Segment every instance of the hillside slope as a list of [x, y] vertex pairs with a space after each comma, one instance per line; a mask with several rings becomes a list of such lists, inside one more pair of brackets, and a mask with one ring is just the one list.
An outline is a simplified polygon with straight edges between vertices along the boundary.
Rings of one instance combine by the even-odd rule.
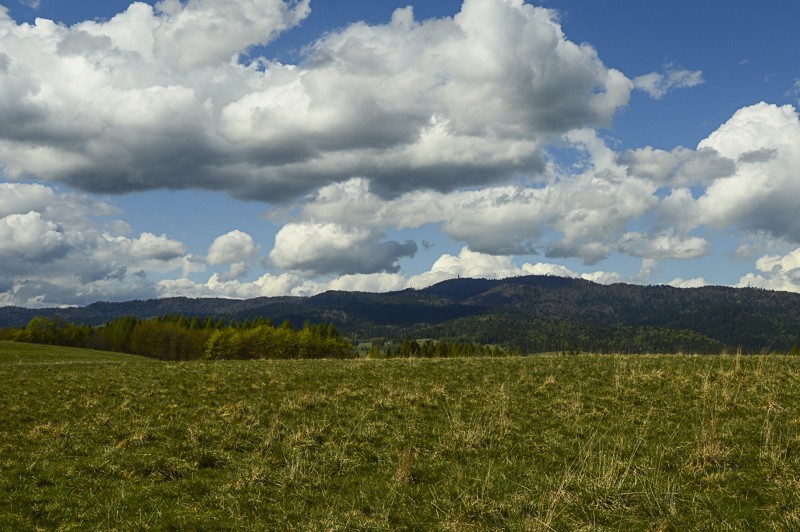
[[746, 351], [787, 350], [800, 343], [800, 294], [746, 288], [710, 287], [683, 289], [666, 286], [643, 286], [626, 284], [602, 285], [583, 280], [544, 276], [526, 276], [501, 280], [453, 279], [422, 289], [377, 294], [373, 293], [331, 291], [311, 297], [280, 297], [243, 300], [174, 298], [114, 303], [96, 303], [83, 308], [31, 310], [12, 307], [0, 308], [0, 326], [24, 326], [33, 316], [59, 316], [70, 322], [100, 324], [127, 314], [147, 318], [170, 313], [242, 321], [259, 316], [270, 317], [275, 323], [289, 320], [298, 326], [305, 322], [333, 322], [340, 330], [358, 339], [380, 337], [395, 341], [405, 336], [420, 338], [445, 338], [511, 345], [529, 352], [564, 350], [635, 352], [716, 352], [741, 349]]

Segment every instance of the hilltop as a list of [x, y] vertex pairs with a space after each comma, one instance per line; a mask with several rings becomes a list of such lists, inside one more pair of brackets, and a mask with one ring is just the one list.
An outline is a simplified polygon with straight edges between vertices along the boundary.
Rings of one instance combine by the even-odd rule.
[[379, 338], [390, 341], [410, 338], [443, 338], [513, 346], [528, 352], [554, 351], [633, 352], [685, 352], [712, 353], [742, 349], [748, 352], [787, 351], [800, 342], [800, 294], [745, 288], [718, 287], [684, 288], [624, 284], [602, 285], [584, 280], [549, 276], [524, 276], [499, 280], [475, 279], [452, 279], [426, 288], [384, 293], [331, 291], [310, 297], [267, 297], [245, 300], [173, 298], [123, 302], [100, 302], [80, 308], [48, 309], [0, 308], [0, 327], [23, 326], [34, 316], [59, 317], [71, 322], [98, 325], [118, 317], [129, 315], [146, 318], [169, 314], [220, 318], [237, 322], [267, 316], [277, 323], [288, 320], [295, 324], [328, 322], [355, 339]]

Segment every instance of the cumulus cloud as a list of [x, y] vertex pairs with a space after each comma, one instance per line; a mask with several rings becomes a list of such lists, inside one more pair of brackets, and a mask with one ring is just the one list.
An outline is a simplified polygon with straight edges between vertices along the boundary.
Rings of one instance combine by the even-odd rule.
[[795, 274], [800, 275], [800, 249], [796, 249], [785, 256], [770, 255], [761, 257], [756, 263], [756, 268], [760, 271], [766, 273]]
[[130, 250], [130, 254], [135, 257], [152, 260], [163, 261], [169, 261], [186, 255], [187, 251], [186, 245], [178, 241], [170, 239], [164, 234], [157, 236], [151, 233], [146, 232], [141, 234], [139, 238], [126, 242]]
[[205, 283], [196, 282], [186, 278], [161, 280], [156, 284], [155, 289], [160, 297], [224, 297], [236, 299], [244, 299], [260, 297], [290, 296], [309, 296], [325, 291], [324, 285], [291, 273], [272, 274], [267, 273], [254, 281], [248, 281], [228, 278], [215, 272]]
[[[713, 231], [764, 235], [768, 239], [800, 245], [800, 179], [800, 124], [795, 107], [758, 104], [741, 109], [694, 148], [662, 149], [648, 146], [619, 153], [594, 128], [609, 124], [635, 87], [658, 99], [673, 90], [702, 84], [702, 73], [671, 67], [631, 80], [604, 65], [590, 46], [573, 43], [563, 34], [556, 13], [516, 0], [465, 0], [456, 16], [420, 21], [411, 8], [398, 9], [385, 25], [355, 23], [310, 42], [298, 64], [285, 64], [247, 54], [300, 23], [310, 10], [308, 0], [164, 0], [152, 6], [138, 1], [110, 20], [85, 22], [68, 27], [40, 18], [33, 24], [17, 24], [0, 5], [0, 172], [5, 180], [62, 182], [87, 191], [116, 193], [157, 188], [222, 190], [235, 197], [272, 202], [271, 220], [282, 225], [259, 273], [247, 276], [259, 263], [260, 246], [242, 230], [221, 235], [199, 256], [167, 234], [135, 233], [108, 203], [40, 184], [0, 183], [0, 302], [71, 303], [128, 296], [179, 295], [246, 297], [313, 294], [326, 289], [395, 290], [459, 276], [497, 277], [547, 272], [609, 283], [623, 279], [615, 272], [576, 273], [550, 262], [515, 264], [515, 255], [578, 259], [591, 266], [617, 253], [641, 259], [641, 282], [660, 274], [661, 261], [693, 259], [712, 253]], [[458, 255], [445, 254], [419, 276], [401, 272], [400, 263], [418, 253], [417, 242], [393, 240], [387, 233], [418, 229], [439, 231], [464, 247]], [[762, 249], [756, 272], [742, 281], [761, 286], [792, 286], [794, 274], [786, 256]], [[689, 286], [706, 280], [678, 278], [670, 283]]]
[[4, 272], [0, 285], [0, 304], [31, 306], [90, 303], [98, 299], [126, 299], [155, 296], [154, 282], [148, 279], [148, 274], [179, 271], [183, 276], [204, 266], [188, 252], [186, 245], [163, 234], [157, 235], [147, 232], [132, 238], [126, 234], [129, 229], [126, 223], [108, 218], [119, 213], [106, 203], [77, 194], [63, 193], [41, 185], [0, 183], [0, 271]]
[[313, 220], [317, 223], [350, 224], [362, 227], [375, 226], [393, 226], [399, 229], [420, 227], [427, 224], [441, 224], [442, 231], [455, 240], [464, 242], [472, 251], [495, 255], [508, 255], [542, 253], [552, 257], [579, 257], [589, 264], [597, 262], [616, 249], [616, 241], [626, 232], [629, 224], [654, 208], [659, 202], [653, 194], [658, 188], [656, 184], [629, 176], [613, 151], [592, 131], [582, 130], [568, 134], [569, 141], [588, 160], [584, 171], [577, 174], [552, 173], [543, 188], [518, 185], [493, 186], [445, 193], [430, 191], [414, 191], [393, 199], [384, 199], [373, 193], [367, 179], [356, 179], [325, 187], [304, 202], [296, 217], [302, 220]]
[[409, 192], [397, 198], [385, 200], [373, 193], [367, 180], [357, 178], [346, 182], [324, 187], [303, 203], [296, 217], [302, 220], [314, 220], [320, 223], [330, 223], [363, 227], [376, 226], [392, 226], [398, 229], [417, 228], [429, 224], [441, 224], [442, 230], [451, 238], [463, 241], [476, 251], [499, 255], [534, 253], [535, 244], [550, 219], [554, 217], [555, 204], [550, 191], [513, 185], [498, 186], [444, 193], [429, 191]]
[[746, 231], [760, 231], [775, 237], [800, 244], [800, 220], [796, 215], [800, 206], [800, 181], [797, 177], [797, 170], [800, 166], [800, 121], [796, 110], [790, 105], [781, 106], [762, 103], [740, 109], [725, 123], [699, 144], [699, 149], [710, 148], [728, 159], [738, 161], [732, 175], [716, 178], [697, 201], [700, 214], [698, 222], [718, 227], [737, 227]]
[[666, 94], [675, 89], [695, 87], [704, 83], [701, 71], [692, 71], [676, 69], [671, 64], [665, 68], [663, 73], [654, 72], [634, 78], [633, 82], [636, 89], [644, 91], [654, 99], [662, 99]]
[[633, 256], [644, 257], [651, 260], [680, 259], [689, 259], [698, 258], [710, 253], [711, 245], [706, 239], [696, 236], [680, 235], [673, 230], [669, 230], [655, 234], [646, 234], [635, 232], [627, 233], [620, 239], [620, 249]]
[[738, 284], [741, 287], [754, 287], [775, 290], [779, 290], [795, 292], [800, 292], [800, 247], [784, 255], [765, 255], [757, 260], [755, 266], [760, 273], [749, 273], [741, 277]]
[[183, 3], [179, 0], [161, 0], [155, 6], [160, 23], [154, 33], [153, 54], [169, 61], [179, 70], [188, 71], [200, 67], [214, 66], [228, 61], [235, 55], [254, 45], [268, 43], [281, 32], [296, 25], [306, 17], [310, 11], [309, 0], [290, 3], [274, 0], [193, 0]]
[[184, 279], [162, 280], [157, 285], [157, 291], [161, 297], [175, 296], [248, 298], [285, 295], [300, 296], [309, 296], [332, 290], [379, 292], [395, 291], [410, 288], [423, 288], [442, 281], [462, 277], [497, 279], [527, 275], [550, 275], [579, 278], [603, 284], [622, 282], [624, 278], [619, 273], [601, 271], [579, 274], [561, 265], [546, 263], [525, 263], [521, 266], [516, 266], [512, 256], [496, 256], [475, 252], [464, 246], [458, 255], [444, 254], [434, 262], [429, 270], [420, 274], [409, 276], [398, 273], [349, 274], [312, 279], [294, 273], [266, 274], [254, 281], [226, 280], [218, 274], [214, 274], [204, 283]]
[[441, 281], [458, 277], [481, 278], [489, 278], [496, 279], [520, 275], [523, 270], [514, 265], [512, 256], [493, 256], [472, 251], [467, 247], [463, 247], [458, 256], [447, 254], [441, 256], [433, 265], [430, 271], [413, 277], [408, 284], [414, 287], [424, 287]]
[[605, 67], [591, 46], [574, 44], [565, 37], [553, 12], [514, 0], [465, 0], [457, 16], [418, 22], [410, 8], [398, 10], [387, 24], [371, 26], [360, 22], [330, 33], [310, 45], [303, 61], [293, 66], [247, 55], [248, 50], [299, 24], [309, 11], [308, 1], [252, 0], [165, 0], [153, 6], [137, 1], [108, 21], [87, 21], [69, 27], [39, 18], [34, 25], [17, 24], [0, 8], [0, 164], [8, 178], [57, 180], [91, 192], [121, 192], [158, 188], [201, 188], [224, 191], [241, 198], [280, 201], [350, 177], [363, 176], [373, 181], [373, 191], [390, 196], [417, 189], [451, 190], [468, 185], [481, 185], [544, 170], [543, 144], [572, 129], [608, 124], [617, 110], [627, 104], [632, 84], [621, 72]]
[[667, 151], [649, 147], [627, 150], [620, 158], [620, 162], [627, 167], [627, 174], [641, 178], [651, 180], [661, 186], [682, 187], [698, 184], [706, 184], [716, 179], [732, 175], [736, 168], [736, 161], [722, 156], [712, 148], [707, 147], [696, 150], [680, 147]]
[[[693, 258], [709, 251], [708, 243], [690, 234], [693, 230], [704, 227], [727, 232], [732, 230], [742, 235], [760, 235], [759, 240], [800, 243], [800, 222], [794, 214], [800, 207], [800, 184], [796, 170], [800, 164], [800, 120], [796, 109], [790, 105], [778, 106], [761, 102], [738, 110], [732, 117], [699, 143], [696, 150], [677, 148], [669, 152], [648, 147], [629, 151], [619, 157], [620, 164], [626, 167], [630, 176], [651, 181], [663, 189], [662, 198], [652, 212], [655, 217], [654, 229], [661, 234], [672, 232], [670, 237], [653, 240], [644, 254], [658, 259], [664, 250], [672, 249], [673, 258]], [[624, 250], [636, 254], [642, 253], [642, 247], [625, 241]]]
[[209, 248], [207, 256], [207, 262], [212, 265], [229, 264], [246, 261], [253, 258], [258, 252], [258, 247], [251, 236], [243, 231], [235, 230], [216, 238]]
[[328, 290], [354, 291], [380, 293], [401, 290], [408, 287], [408, 280], [400, 274], [396, 273], [377, 273], [375, 274], [367, 274], [345, 275], [335, 278], [324, 287]]
[[12, 214], [0, 219], [0, 262], [49, 262], [66, 251], [67, 245], [64, 235], [56, 223], [43, 219], [40, 213], [33, 211], [26, 214]]
[[51, 188], [38, 184], [20, 184], [0, 183], [0, 216], [7, 216], [10, 214], [23, 214], [32, 211], [37, 211], [42, 210], [55, 202], [55, 193]]
[[275, 237], [275, 245], [269, 256], [276, 266], [286, 269], [308, 272], [312, 274], [347, 274], [389, 272], [400, 271], [397, 262], [400, 258], [415, 255], [417, 251], [417, 244], [411, 240], [404, 243], [393, 241], [384, 242], [382, 233], [374, 229], [344, 226], [332, 223], [292, 223], [283, 226]]
[[527, 275], [553, 275], [563, 277], [574, 277], [604, 284], [612, 283], [621, 281], [621, 276], [614, 272], [597, 271], [592, 273], [578, 274], [563, 266], [546, 263], [526, 263], [519, 267], [515, 265], [512, 256], [502, 256], [490, 255], [472, 251], [467, 247], [463, 247], [458, 256], [446, 254], [437, 259], [429, 271], [412, 277], [408, 281], [408, 286], [420, 288], [434, 284], [438, 282], [459, 277], [476, 278], [499, 279]]
[[674, 287], [679, 288], [699, 288], [707, 285], [708, 284], [704, 278], [702, 277], [693, 278], [689, 279], [684, 279], [679, 277], [673, 279], [667, 284]]
[[223, 276], [227, 279], [235, 279], [243, 277], [248, 273], [248, 265], [256, 259], [260, 248], [249, 234], [236, 229], [216, 238], [207, 251], [206, 262], [213, 266], [225, 264], [230, 265], [229, 271]]
[[565, 141], [584, 157], [578, 171], [550, 168], [539, 186], [513, 185], [490, 186], [445, 193], [430, 191], [412, 191], [388, 200], [374, 193], [369, 180], [357, 178], [323, 187], [304, 201], [294, 215], [294, 222], [366, 227], [416, 228], [437, 223], [450, 238], [464, 243], [475, 252], [501, 256], [539, 253], [552, 258], [578, 258], [591, 265], [616, 252], [654, 261], [694, 259], [712, 253], [711, 241], [695, 232], [739, 228], [747, 234], [757, 232], [776, 239], [798, 242], [800, 227], [793, 213], [799, 209], [800, 183], [794, 177], [794, 169], [800, 166], [800, 128], [795, 108], [760, 104], [742, 109], [694, 149], [680, 147], [670, 151], [646, 147], [617, 154], [592, 130], [576, 130], [565, 135]]

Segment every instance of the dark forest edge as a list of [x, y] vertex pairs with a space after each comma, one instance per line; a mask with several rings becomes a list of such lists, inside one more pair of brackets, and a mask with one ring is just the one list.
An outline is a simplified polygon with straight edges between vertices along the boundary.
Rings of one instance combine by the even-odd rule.
[[[122, 317], [97, 327], [71, 323], [59, 318], [34, 317], [25, 328], [0, 328], [0, 340], [118, 352], [165, 360], [285, 359], [352, 358], [362, 356], [352, 342], [339, 334], [332, 323], [312, 325], [308, 323], [298, 330], [288, 320], [276, 327], [268, 317], [227, 323], [220, 319], [172, 315], [142, 320], [132, 316]], [[372, 358], [401, 357], [449, 357], [521, 355], [519, 351], [468, 343], [427, 340], [423, 342], [406, 339], [396, 346], [372, 344], [363, 355]]]

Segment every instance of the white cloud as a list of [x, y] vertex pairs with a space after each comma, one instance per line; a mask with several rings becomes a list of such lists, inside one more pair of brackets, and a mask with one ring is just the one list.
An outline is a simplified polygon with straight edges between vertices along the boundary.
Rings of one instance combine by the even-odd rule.
[[526, 263], [519, 267], [515, 265], [511, 256], [495, 256], [472, 251], [467, 247], [463, 247], [458, 256], [444, 254], [434, 263], [429, 271], [412, 277], [408, 281], [408, 287], [421, 288], [446, 280], [459, 277], [497, 279], [528, 275], [554, 275], [564, 277], [573, 277], [605, 284], [622, 281], [622, 277], [618, 273], [597, 271], [592, 273], [578, 274], [562, 266], [553, 264], [541, 263], [534, 264]]
[[649, 94], [653, 99], [662, 99], [666, 94], [675, 89], [695, 87], [704, 83], [701, 71], [692, 71], [676, 69], [670, 65], [665, 68], [664, 73], [660, 73], [654, 72], [636, 77], [633, 81], [635, 88], [643, 91]]
[[37, 184], [20, 184], [0, 183], [0, 217], [8, 216], [10, 214], [23, 214], [33, 211], [41, 211], [49, 205], [55, 202], [55, 194], [51, 188]]
[[522, 269], [526, 274], [533, 275], [546, 275], [562, 277], [579, 277], [576, 273], [562, 265], [547, 263], [541, 263], [531, 264], [527, 263], [523, 265]]
[[[584, 171], [578, 174], [569, 174], [553, 171], [547, 178], [546, 186], [533, 188], [520, 185], [493, 186], [445, 193], [430, 191], [409, 192], [397, 198], [385, 200], [372, 193], [368, 180], [356, 179], [325, 187], [305, 201], [296, 216], [300, 220], [312, 220], [318, 224], [326, 223], [364, 227], [380, 227], [393, 226], [398, 229], [420, 227], [427, 224], [441, 224], [442, 230], [452, 239], [466, 243], [472, 251], [496, 255], [529, 254], [542, 251], [552, 257], [579, 257], [587, 263], [595, 263], [617, 248], [616, 242], [626, 231], [629, 224], [655, 208], [659, 201], [653, 194], [658, 188], [657, 184], [628, 175], [616, 154], [593, 132], [582, 130], [568, 134], [569, 141], [588, 160]], [[306, 241], [298, 236], [291, 241]]]
[[740, 278], [738, 286], [743, 287], [754, 287], [775, 290], [779, 290], [795, 292], [800, 292], [800, 247], [784, 255], [765, 255], [757, 260], [755, 266], [760, 273], [748, 273]]
[[407, 287], [407, 279], [399, 274], [368, 274], [346, 275], [322, 281], [311, 280], [291, 273], [271, 274], [267, 273], [254, 281], [245, 281], [238, 279], [227, 279], [219, 274], [214, 274], [204, 283], [195, 282], [185, 278], [162, 280], [157, 283], [156, 290], [160, 297], [186, 296], [191, 297], [224, 297], [238, 299], [244, 299], [260, 297], [293, 296], [312, 296], [328, 290], [348, 290], [378, 292], [383, 292], [403, 289]]
[[[149, 273], [179, 271], [185, 275], [202, 267], [195, 257], [188, 253], [186, 245], [165, 235], [156, 235], [146, 232], [134, 238], [125, 235], [130, 227], [118, 220], [107, 220], [118, 212], [109, 205], [78, 194], [64, 194], [46, 186], [4, 183], [0, 187], [0, 236], [0, 267], [3, 277], [0, 287], [0, 303], [27, 306], [55, 305], [89, 303], [99, 299], [125, 299], [155, 296], [154, 285], [147, 277]], [[36, 208], [23, 213], [14, 211]]]
[[498, 279], [528, 275], [552, 275], [578, 278], [604, 284], [621, 282], [625, 279], [617, 273], [600, 271], [578, 274], [560, 265], [544, 263], [526, 263], [517, 268], [511, 256], [495, 256], [474, 252], [464, 246], [457, 257], [446, 253], [438, 258], [427, 272], [409, 277], [396, 273], [348, 274], [326, 278], [309, 279], [301, 275], [285, 272], [277, 275], [268, 273], [254, 281], [227, 280], [218, 274], [213, 274], [206, 283], [198, 283], [185, 279], [159, 281], [157, 286], [158, 294], [162, 297], [178, 296], [247, 298], [288, 295], [297, 296], [309, 296], [331, 290], [378, 292], [398, 291], [408, 288], [423, 288], [439, 282], [459, 277]]
[[441, 281], [458, 277], [479, 278], [488, 278], [495, 279], [520, 275], [523, 270], [514, 265], [512, 257], [508, 256], [493, 256], [472, 251], [464, 246], [458, 256], [447, 254], [442, 255], [433, 265], [429, 271], [413, 277], [409, 280], [409, 285], [416, 288], [424, 287]]
[[18, 262], [49, 262], [65, 252], [68, 246], [64, 234], [56, 223], [43, 219], [40, 213], [33, 211], [23, 214], [12, 214], [0, 219], [0, 259], [1, 263]]
[[650, 180], [662, 186], [678, 187], [709, 183], [715, 179], [730, 176], [735, 172], [736, 166], [735, 160], [720, 156], [716, 151], [708, 147], [695, 150], [679, 147], [669, 152], [649, 147], [629, 150], [620, 158], [621, 164], [626, 165], [628, 174], [637, 177]]
[[756, 261], [756, 267], [759, 271], [767, 273], [774, 273], [789, 274], [795, 272], [800, 273], [800, 249], [796, 249], [785, 256], [770, 255], [762, 257]]
[[627, 165], [627, 170], [628, 174], [646, 179], [650, 179], [658, 183], [666, 183], [673, 175], [676, 169], [685, 157], [686, 152], [691, 153], [691, 150], [680, 147], [672, 151], [666, 151], [648, 146], [643, 148], [628, 150], [621, 159], [622, 163]]
[[711, 252], [711, 244], [705, 239], [700, 237], [678, 234], [673, 229], [655, 234], [646, 234], [635, 232], [627, 233], [621, 237], [620, 249], [632, 255], [654, 260], [677, 259], [692, 259], [701, 257]]
[[367, 274], [345, 275], [338, 277], [328, 283], [326, 289], [331, 290], [355, 291], [379, 293], [402, 290], [408, 287], [408, 280], [400, 274], [394, 273], [376, 273], [374, 274]]
[[250, 235], [238, 230], [234, 230], [216, 238], [208, 250], [206, 261], [209, 265], [220, 265], [225, 264], [229, 265], [229, 271], [222, 276], [227, 280], [243, 278], [248, 274], [249, 265], [257, 259], [260, 247], [256, 244]]
[[412, 241], [401, 243], [393, 241], [382, 242], [383, 234], [373, 229], [345, 226], [332, 223], [291, 223], [283, 226], [275, 236], [275, 245], [269, 256], [273, 263], [282, 268], [319, 274], [335, 273], [344, 274], [390, 272], [395, 272], [399, 270], [397, 262], [400, 258], [415, 255], [418, 246]]
[[616, 272], [597, 271], [597, 272], [588, 273], [579, 275], [582, 279], [600, 284], [611, 284], [624, 282], [626, 280], [623, 276]]
[[725, 123], [699, 144], [700, 149], [711, 148], [722, 156], [737, 162], [735, 171], [732, 175], [715, 179], [697, 201], [700, 216], [697, 223], [721, 227], [736, 227], [745, 231], [762, 231], [774, 237], [800, 243], [800, 219], [796, 215], [800, 207], [800, 181], [797, 177], [797, 170], [800, 166], [800, 120], [795, 109], [789, 105], [781, 107], [762, 103], [740, 109]]
[[684, 279], [679, 277], [672, 280], [667, 284], [674, 287], [679, 288], [698, 288], [706, 286], [708, 284], [704, 278], [702, 277], [693, 278], [689, 279]]
[[593, 48], [568, 41], [551, 11], [513, 0], [466, 0], [457, 16], [417, 22], [410, 8], [397, 11], [389, 24], [370, 26], [360, 22], [330, 33], [310, 45], [307, 57], [297, 66], [244, 55], [252, 45], [268, 43], [308, 14], [309, 3], [272, 0], [163, 0], [154, 7], [138, 1], [110, 20], [85, 22], [68, 27], [39, 18], [34, 25], [16, 24], [3, 8], [0, 17], [0, 166], [10, 179], [58, 180], [92, 192], [120, 192], [159, 188], [201, 188], [225, 191], [235, 196], [275, 202], [307, 193], [327, 184], [362, 175], [373, 182], [373, 190], [385, 196], [420, 189], [450, 190], [469, 185], [483, 185], [543, 171], [543, 144], [568, 131], [610, 123], [615, 112], [627, 104], [632, 84], [623, 74], [602, 64]]
[[215, 265], [241, 263], [246, 262], [254, 258], [258, 252], [258, 247], [251, 236], [244, 232], [238, 230], [234, 230], [216, 238], [209, 248], [206, 260], [211, 265]]
[[800, 164], [800, 128], [794, 108], [761, 104], [740, 110], [696, 149], [678, 148], [670, 152], [648, 148], [627, 151], [622, 157], [609, 148], [593, 131], [573, 131], [566, 136], [570, 144], [585, 156], [577, 174], [551, 168], [541, 186], [493, 186], [453, 192], [413, 191], [393, 199], [383, 199], [373, 193], [367, 179], [355, 179], [324, 187], [305, 201], [294, 215], [293, 223], [333, 224], [337, 226], [413, 228], [440, 223], [442, 231], [454, 240], [464, 242], [472, 251], [501, 256], [538, 253], [555, 258], [578, 257], [590, 265], [618, 252], [655, 261], [695, 259], [712, 253], [711, 241], [694, 233], [738, 227], [748, 234], [757, 231], [778, 239], [800, 242], [800, 224], [794, 215], [800, 207], [800, 182], [793, 177]]
[[309, 0], [287, 3], [280, 0], [191, 0], [183, 3], [179, 0], [162, 0], [154, 6], [161, 17], [155, 33], [154, 53], [173, 64], [177, 69], [185, 71], [202, 67], [213, 66], [231, 59], [234, 55], [254, 45], [268, 43], [281, 32], [298, 24], [310, 13]]
[[[739, 110], [728, 120], [698, 144], [697, 150], [678, 148], [669, 152], [648, 147], [629, 151], [619, 158], [621, 164], [627, 166], [628, 175], [652, 181], [665, 188], [663, 198], [652, 212], [655, 216], [654, 230], [661, 235], [645, 246], [632, 242], [629, 235], [623, 242], [623, 252], [655, 258], [692, 258], [710, 252], [709, 242], [690, 234], [701, 227], [727, 232], [733, 231], [745, 237], [756, 235], [761, 248], [764, 242], [800, 243], [800, 222], [795, 214], [800, 208], [800, 184], [796, 170], [800, 165], [800, 121], [796, 109], [789, 104], [781, 107], [763, 102]], [[752, 283], [767, 283], [756, 276], [748, 280]], [[752, 246], [740, 247], [740, 255]]]
[[169, 238], [166, 234], [156, 235], [146, 232], [133, 239], [123, 235], [115, 235], [106, 231], [101, 232], [93, 227], [82, 242], [76, 246], [75, 253], [82, 251], [86, 256], [86, 262], [83, 266], [72, 265], [83, 277], [92, 281], [98, 281], [108, 276], [123, 277], [134, 272], [157, 272], [164, 273], [180, 270], [186, 273], [203, 268], [196, 257], [189, 255], [186, 244]]
[[[800, 124], [795, 107], [760, 104], [741, 109], [694, 149], [645, 147], [620, 153], [593, 128], [609, 124], [635, 87], [659, 99], [672, 90], [702, 84], [702, 73], [672, 67], [631, 80], [604, 65], [590, 46], [573, 44], [562, 32], [554, 12], [514, 0], [465, 0], [457, 16], [419, 22], [410, 8], [399, 9], [385, 25], [351, 24], [311, 42], [299, 64], [283, 64], [259, 57], [248, 58], [248, 51], [300, 23], [308, 13], [309, 3], [272, 0], [164, 0], [154, 7], [137, 1], [111, 20], [86, 22], [69, 27], [41, 19], [32, 25], [15, 23], [0, 5], [0, 172], [6, 180], [58, 180], [89, 191], [114, 193], [157, 188], [205, 188], [285, 206], [271, 218], [282, 225], [263, 267], [270, 270], [255, 281], [246, 274], [257, 265], [260, 248], [249, 234], [234, 230], [213, 240], [203, 257], [166, 234], [135, 233], [109, 204], [39, 184], [0, 183], [0, 301], [69, 303], [136, 295], [191, 294], [241, 296], [316, 293], [324, 289], [393, 290], [458, 276], [498, 277], [543, 272], [607, 282], [623, 280], [614, 272], [575, 273], [554, 263], [516, 265], [514, 256], [539, 254], [550, 259], [575, 258], [592, 265], [618, 253], [642, 259], [641, 280], [652, 279], [666, 259], [688, 260], [709, 254], [715, 231], [762, 235], [773, 241], [800, 243], [800, 179]], [[440, 231], [464, 247], [458, 255], [443, 254], [428, 271], [415, 276], [400, 271], [401, 261], [417, 253], [415, 241], [394, 241], [387, 233], [419, 229]], [[756, 272], [742, 281], [772, 286], [793, 286], [794, 272], [781, 251], [762, 249]], [[574, 166], [545, 151], [553, 143], [574, 157]], [[676, 278], [671, 283], [691, 285], [705, 280]], [[206, 283], [189, 274], [209, 269]]]
[[157, 236], [151, 233], [146, 232], [141, 234], [139, 238], [130, 241], [130, 254], [135, 257], [143, 259], [148, 259], [160, 261], [168, 261], [182, 257], [187, 254], [187, 249], [186, 245], [178, 241], [170, 239], [164, 234]]

